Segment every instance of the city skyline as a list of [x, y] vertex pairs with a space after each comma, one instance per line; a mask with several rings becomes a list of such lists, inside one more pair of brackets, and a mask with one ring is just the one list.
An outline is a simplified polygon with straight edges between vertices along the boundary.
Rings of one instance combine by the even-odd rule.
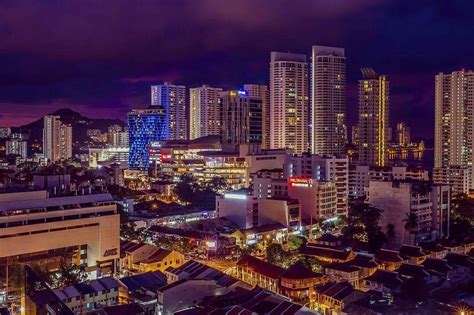
[[[302, 13], [298, 23], [289, 20], [287, 29], [278, 28], [284, 10], [276, 4], [269, 5], [264, 16], [258, 19], [256, 14], [245, 14], [264, 5], [245, 1], [229, 5], [228, 11], [208, 0], [198, 9], [190, 3], [185, 2], [179, 7], [194, 29], [174, 27], [167, 29], [165, 25], [176, 25], [167, 20], [158, 25], [150, 25], [151, 13], [159, 7], [149, 3], [129, 11], [125, 5], [117, 5], [115, 15], [125, 20], [132, 16], [139, 20], [121, 41], [111, 35], [123, 33], [118, 22], [109, 18], [102, 22], [98, 20], [107, 10], [97, 5], [92, 5], [69, 19], [51, 19], [53, 12], [73, 10], [77, 3], [36, 4], [30, 5], [20, 2], [8, 6], [3, 21], [4, 46], [1, 52], [4, 72], [0, 85], [1, 126], [25, 124], [62, 107], [70, 107], [91, 117], [110, 117], [123, 119], [131, 108], [148, 106], [149, 86], [167, 81], [193, 88], [205, 84], [226, 89], [240, 88], [244, 83], [268, 84], [268, 64], [271, 51], [288, 51], [310, 55], [312, 45], [328, 45], [345, 48], [347, 60], [347, 113], [348, 127], [352, 127], [357, 119], [357, 83], [360, 67], [372, 67], [389, 76], [392, 86], [392, 124], [402, 120], [413, 126], [412, 135], [432, 138], [434, 121], [434, 77], [438, 72], [448, 73], [473, 66], [469, 58], [473, 49], [466, 40], [472, 33], [472, 29], [465, 27], [464, 12], [470, 12], [469, 3], [423, 3], [364, 1], [348, 4], [339, 1], [329, 5], [316, 1], [310, 3], [303, 1], [293, 5], [280, 3], [294, 13]], [[17, 16], [35, 11], [32, 22], [42, 20], [34, 31], [21, 30]], [[178, 5], [170, 4], [162, 7], [160, 12], [171, 13], [178, 11]], [[46, 42], [37, 44], [35, 38], [49, 30]], [[73, 26], [87, 19], [91, 26], [77, 29]], [[255, 40], [270, 30], [273, 35], [264, 41]], [[199, 52], [190, 53], [189, 44], [199, 48]], [[102, 36], [91, 36], [93, 29], [99, 29]], [[426, 115], [432, 119], [425, 119], [423, 124], [414, 124]], [[327, 26], [330, 32], [317, 32], [322, 26]], [[85, 38], [87, 45], [81, 47], [76, 44]], [[445, 40], [442, 46], [437, 43], [440, 35]], [[402, 23], [408, 17], [415, 25]], [[252, 54], [245, 48], [252, 44]], [[74, 35], [72, 42], [65, 34]], [[463, 49], [458, 49], [459, 42], [463, 42]], [[231, 15], [233, 23], [226, 23]], [[176, 35], [183, 40], [175, 42]], [[425, 58], [428, 51], [432, 58]], [[205, 18], [213, 15], [214, 20]]]

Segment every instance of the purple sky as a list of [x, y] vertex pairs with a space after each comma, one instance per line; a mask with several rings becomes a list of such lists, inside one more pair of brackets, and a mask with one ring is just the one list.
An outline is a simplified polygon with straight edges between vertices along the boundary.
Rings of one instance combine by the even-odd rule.
[[392, 0], [157, 0], [124, 1], [86, 0], [76, 1], [46, 0], [40, 1], [2, 0], [0, 6], [0, 126], [21, 125], [59, 108], [69, 107], [91, 117], [104, 117], [125, 118], [125, 114], [131, 107], [143, 107], [149, 103], [149, 85], [160, 83], [166, 80], [190, 86], [209, 84], [226, 88], [236, 88], [245, 83], [268, 81], [268, 64], [271, 50], [288, 51], [309, 54], [313, 44], [345, 47], [348, 60], [348, 100], [349, 126], [355, 122], [357, 111], [356, 83], [360, 76], [359, 68], [369, 66], [390, 77], [392, 87], [391, 124], [404, 120], [409, 123], [415, 136], [432, 137], [433, 121], [433, 95], [434, 75], [441, 71], [448, 72], [462, 68], [472, 69], [474, 62], [474, 1]]

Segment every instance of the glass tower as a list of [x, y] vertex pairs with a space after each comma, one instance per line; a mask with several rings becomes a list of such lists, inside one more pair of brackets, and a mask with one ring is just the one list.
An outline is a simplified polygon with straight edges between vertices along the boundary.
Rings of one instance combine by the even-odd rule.
[[150, 149], [154, 142], [164, 141], [169, 139], [170, 128], [166, 121], [166, 116], [165, 109], [160, 106], [156, 106], [152, 105], [146, 109], [136, 109], [128, 113], [129, 145], [129, 167], [133, 169], [146, 169], [149, 167], [150, 159]]

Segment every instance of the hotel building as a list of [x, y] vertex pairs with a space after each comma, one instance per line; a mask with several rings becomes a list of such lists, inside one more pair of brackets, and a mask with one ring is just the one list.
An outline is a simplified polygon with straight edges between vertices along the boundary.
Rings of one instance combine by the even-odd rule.
[[362, 68], [363, 79], [359, 81], [359, 121], [358, 125], [359, 129], [359, 163], [367, 165], [385, 166], [388, 162], [389, 114], [389, 81], [385, 75], [378, 75], [372, 68]]
[[346, 58], [343, 48], [320, 46], [312, 46], [311, 90], [312, 144], [312, 153], [323, 155], [337, 155], [344, 154], [347, 141], [346, 112]]
[[220, 135], [221, 131], [221, 103], [219, 95], [222, 89], [218, 88], [214, 88], [207, 85], [204, 85], [200, 87], [190, 89], [189, 131], [190, 133], [190, 140], [209, 135]]
[[299, 155], [287, 155], [286, 158], [284, 170], [287, 177], [302, 177], [311, 178], [317, 181], [328, 181], [332, 182], [336, 185], [337, 193], [337, 214], [347, 216], [348, 212], [349, 180], [349, 161], [347, 156], [325, 156], [306, 153]]
[[309, 145], [308, 132], [309, 115], [308, 114], [308, 67], [306, 55], [277, 52], [271, 52], [270, 71], [270, 148], [288, 148], [294, 150], [295, 153], [301, 153], [307, 151]]

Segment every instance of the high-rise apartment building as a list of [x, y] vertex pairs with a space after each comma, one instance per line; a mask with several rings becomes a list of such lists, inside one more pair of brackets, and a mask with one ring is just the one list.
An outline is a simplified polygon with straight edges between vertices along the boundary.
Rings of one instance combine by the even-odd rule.
[[221, 129], [221, 103], [219, 94], [223, 89], [211, 87], [207, 85], [204, 85], [200, 87], [190, 89], [190, 101], [189, 124], [190, 140], [209, 135], [220, 135]]
[[343, 48], [320, 46], [312, 46], [312, 53], [311, 86], [311, 102], [312, 132], [311, 136], [312, 144], [312, 153], [316, 154], [331, 155], [339, 155], [344, 153], [347, 140], [346, 113], [346, 58]]
[[246, 91], [239, 91], [233, 90], [229, 91], [221, 92], [222, 116], [221, 138], [223, 143], [233, 144], [246, 143], [257, 143], [261, 144], [262, 140], [262, 99], [250, 97]]
[[[446, 74], [441, 73], [436, 75], [435, 84], [435, 167], [460, 166], [468, 165], [471, 169], [471, 174], [474, 174], [473, 155], [474, 140], [473, 139], [474, 91], [474, 72], [462, 70]], [[474, 186], [474, 179], [471, 175], [471, 182], [470, 184], [471, 190]]]
[[301, 153], [307, 151], [309, 147], [308, 127], [309, 123], [308, 106], [308, 67], [306, 55], [302, 54], [298, 54], [275, 52], [271, 52], [270, 73], [270, 148], [288, 148], [294, 150], [295, 153]]
[[43, 150], [44, 158], [52, 162], [68, 159], [72, 157], [72, 127], [69, 125], [62, 124], [59, 116], [44, 116], [43, 141]]
[[358, 125], [359, 129], [359, 161], [361, 164], [381, 166], [385, 166], [388, 161], [388, 148], [389, 128], [389, 83], [388, 78], [384, 75], [378, 75], [372, 68], [362, 68], [363, 79], [359, 81], [359, 121]]
[[253, 84], [245, 84], [243, 88], [248, 93], [249, 97], [262, 99], [262, 148], [266, 149], [270, 148], [270, 92], [267, 85]]
[[9, 155], [18, 155], [22, 157], [20, 158], [26, 159], [27, 157], [27, 141], [21, 139], [15, 138], [10, 138], [10, 139], [6, 141], [6, 154]]
[[160, 105], [165, 109], [166, 117], [166, 123], [170, 126], [169, 131], [169, 140], [183, 140], [187, 139], [188, 132], [187, 131], [186, 102], [186, 87], [181, 85], [175, 85], [165, 82], [164, 84], [160, 85], [151, 86], [151, 105]]
[[410, 128], [403, 122], [401, 122], [397, 124], [396, 129], [396, 141], [399, 146], [403, 146], [404, 147], [408, 146], [411, 142]]
[[359, 141], [359, 129], [358, 125], [354, 125], [356, 126], [352, 126], [351, 137], [351, 144], [358, 147]]
[[158, 147], [160, 146], [159, 142], [169, 139], [170, 127], [166, 120], [166, 110], [161, 106], [153, 106], [153, 105], [145, 109], [135, 109], [128, 113], [129, 145], [129, 167], [136, 169], [147, 169], [150, 162], [150, 149], [153, 147]]

